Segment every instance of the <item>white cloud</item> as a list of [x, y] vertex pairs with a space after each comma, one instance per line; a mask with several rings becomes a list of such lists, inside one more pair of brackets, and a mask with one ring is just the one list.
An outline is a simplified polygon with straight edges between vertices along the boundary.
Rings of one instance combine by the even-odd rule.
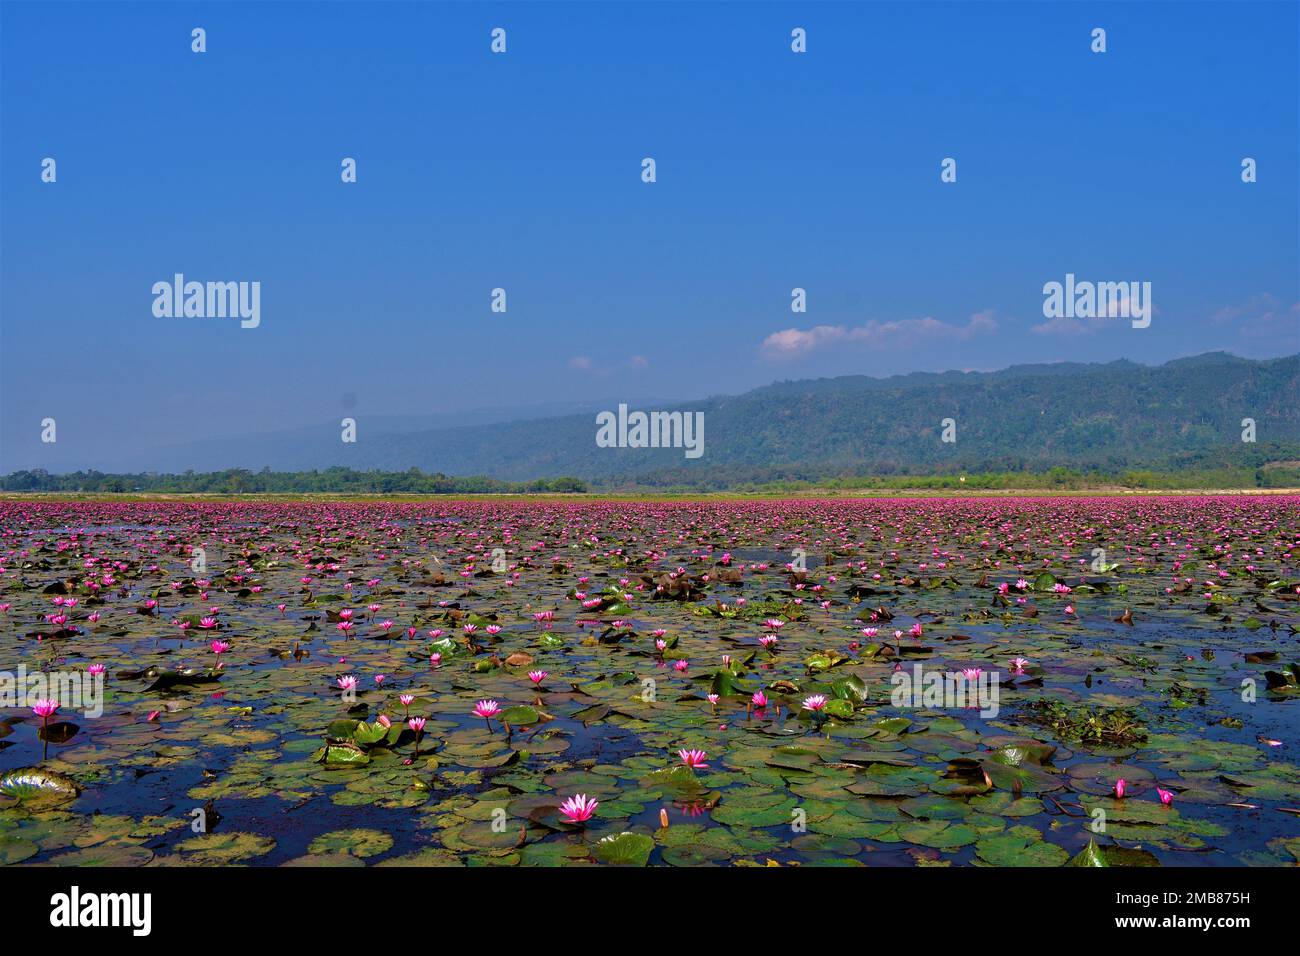
[[773, 333], [764, 340], [761, 347], [764, 354], [771, 358], [786, 358], [799, 356], [827, 347], [853, 345], [882, 349], [915, 347], [927, 341], [944, 340], [965, 340], [992, 333], [997, 327], [992, 310], [987, 310], [972, 315], [965, 325], [945, 323], [931, 317], [883, 322], [871, 320], [861, 326], [821, 325], [806, 329], [792, 328]]

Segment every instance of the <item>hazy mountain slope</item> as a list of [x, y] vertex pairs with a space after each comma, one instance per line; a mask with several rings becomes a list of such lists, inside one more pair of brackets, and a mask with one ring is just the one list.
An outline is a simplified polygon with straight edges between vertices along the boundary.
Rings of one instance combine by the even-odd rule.
[[[458, 427], [442, 427], [447, 417], [357, 417], [359, 441], [340, 443], [337, 419], [314, 428], [217, 439], [148, 454], [104, 471], [216, 471], [235, 467], [292, 471], [344, 466], [359, 470], [421, 471], [522, 481], [570, 475], [607, 487], [628, 483], [717, 487], [772, 480], [993, 471], [1045, 471], [1059, 466], [1084, 471], [1254, 469], [1269, 461], [1300, 459], [1300, 356], [1258, 361], [1213, 352], [1151, 368], [1129, 361], [1018, 366], [995, 372], [916, 373], [885, 378], [861, 376], [778, 382], [746, 393], [680, 404], [632, 405], [633, 409], [704, 412], [704, 455], [688, 460], [681, 449], [615, 449], [596, 446], [596, 412], [615, 409], [616, 402], [487, 411], [459, 419]], [[1256, 420], [1257, 443], [1241, 442], [1243, 418]], [[956, 442], [940, 441], [942, 419], [955, 419]]]
[[[993, 373], [950, 373], [875, 379], [860, 376], [775, 384], [740, 395], [684, 404], [677, 409], [705, 412], [705, 455], [688, 461], [681, 450], [598, 448], [595, 417], [588, 415], [381, 436], [373, 452], [390, 467], [417, 467], [453, 474], [480, 474], [515, 480], [566, 474], [599, 481], [630, 479], [737, 481], [757, 477], [823, 477], [841, 474], [946, 471], [955, 469], [1152, 468], [1255, 464], [1259, 456], [1300, 456], [1300, 356], [1255, 362], [1216, 353], [1150, 368], [1125, 361], [1101, 365], [1072, 364], [1016, 367]], [[1241, 442], [1241, 420], [1250, 417], [1257, 422], [1257, 444]], [[941, 418], [956, 419], [956, 443], [940, 442]]]

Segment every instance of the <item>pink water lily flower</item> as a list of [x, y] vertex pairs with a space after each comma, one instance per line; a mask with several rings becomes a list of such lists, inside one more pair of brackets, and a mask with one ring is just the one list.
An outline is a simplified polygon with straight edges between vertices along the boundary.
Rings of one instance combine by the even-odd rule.
[[704, 750], [690, 749], [680, 749], [678, 754], [683, 764], [692, 769], [708, 769], [708, 765], [705, 761], [707, 758], [707, 754]]
[[410, 717], [407, 722], [409, 728], [415, 733], [416, 737], [412, 760], [418, 759], [421, 733], [425, 726], [427, 720], [423, 717]]
[[1170, 806], [1173, 802], [1174, 794], [1172, 791], [1158, 787], [1156, 789], [1161, 803], [1166, 806]]
[[48, 727], [49, 718], [57, 712], [59, 708], [57, 701], [50, 699], [38, 699], [32, 709], [34, 714], [42, 718], [42, 735], [43, 747], [42, 762], [47, 758], [49, 740], [46, 731]]
[[539, 685], [549, 676], [547, 671], [543, 670], [533, 670], [528, 673], [528, 677], [534, 685]]
[[559, 810], [565, 821], [571, 824], [576, 824], [584, 822], [591, 818], [599, 802], [589, 798], [584, 794], [577, 794], [560, 804]]
[[475, 715], [483, 718], [487, 724], [489, 731], [491, 730], [490, 718], [497, 715], [501, 710], [500, 706], [496, 700], [483, 699], [477, 702], [473, 710]]
[[1114, 785], [1114, 793], [1116, 798], [1120, 799], [1124, 798], [1127, 787], [1126, 780], [1123, 778], [1119, 778]]
[[803, 699], [802, 708], [815, 713], [820, 712], [824, 709], [828, 701], [825, 695], [815, 694]]

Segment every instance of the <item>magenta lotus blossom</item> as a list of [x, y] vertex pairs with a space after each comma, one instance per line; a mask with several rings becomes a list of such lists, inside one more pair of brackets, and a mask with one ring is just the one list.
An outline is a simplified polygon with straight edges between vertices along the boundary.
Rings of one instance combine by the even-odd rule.
[[533, 670], [528, 672], [528, 679], [535, 685], [539, 685], [549, 676], [547, 671], [541, 670]]
[[560, 804], [559, 810], [565, 821], [571, 824], [578, 824], [586, 821], [591, 818], [599, 802], [588, 798], [585, 794], [577, 794]]
[[473, 709], [474, 714], [484, 719], [490, 733], [491, 729], [490, 718], [497, 715], [501, 712], [501, 708], [497, 701], [488, 699], [477, 701], [477, 703]]
[[107, 669], [105, 665], [98, 663], [88, 665], [87, 672], [92, 675], [96, 676], [104, 674]]
[[688, 660], [682, 659], [676, 660], [673, 665], [674, 669], [679, 672], [683, 672], [687, 670], [689, 666]]
[[408, 726], [415, 734], [415, 738], [414, 749], [412, 759], [418, 759], [419, 755], [419, 747], [422, 732], [426, 724], [426, 719], [423, 717], [410, 717], [407, 722]]
[[709, 765], [705, 761], [707, 758], [707, 754], [704, 750], [690, 749], [682, 749], [678, 751], [679, 757], [684, 765], [694, 770], [707, 769]]
[[42, 727], [41, 734], [43, 746], [42, 761], [46, 760], [48, 753], [48, 726], [49, 718], [55, 714], [60, 707], [54, 699], [38, 699], [32, 709], [33, 713], [42, 719]]
[[1173, 791], [1157, 787], [1156, 786], [1157, 793], [1160, 801], [1163, 805], [1168, 806], [1172, 805], [1174, 795]]
[[765, 693], [761, 690], [753, 693], [751, 697], [751, 704], [756, 709], [762, 709], [766, 707], [768, 703], [768, 699]]
[[352, 675], [345, 675], [338, 678], [336, 682], [338, 687], [345, 691], [349, 691], [353, 690], [357, 687], [358, 681], [356, 677]]
[[1120, 777], [1114, 785], [1114, 794], [1117, 799], [1121, 799], [1124, 798], [1127, 787], [1126, 779]]
[[806, 697], [802, 702], [802, 708], [809, 711], [816, 713], [823, 711], [828, 701], [825, 695], [816, 694]]

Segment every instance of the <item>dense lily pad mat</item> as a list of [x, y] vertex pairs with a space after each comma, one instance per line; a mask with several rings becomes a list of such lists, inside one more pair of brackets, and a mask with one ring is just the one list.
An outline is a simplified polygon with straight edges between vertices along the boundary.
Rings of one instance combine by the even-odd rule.
[[[1292, 761], [1300, 717], [1298, 505], [1293, 496], [1165, 498], [632, 502], [0, 503], [0, 671], [106, 674], [102, 716], [67, 707], [42, 717], [21, 701], [0, 711], [0, 865], [889, 865], [952, 866], [1294, 865], [1300, 853], [1300, 771]], [[996, 713], [946, 700], [895, 703], [891, 678], [919, 667], [936, 672], [981, 674], [997, 688]], [[591, 815], [561, 808], [581, 794]]]

